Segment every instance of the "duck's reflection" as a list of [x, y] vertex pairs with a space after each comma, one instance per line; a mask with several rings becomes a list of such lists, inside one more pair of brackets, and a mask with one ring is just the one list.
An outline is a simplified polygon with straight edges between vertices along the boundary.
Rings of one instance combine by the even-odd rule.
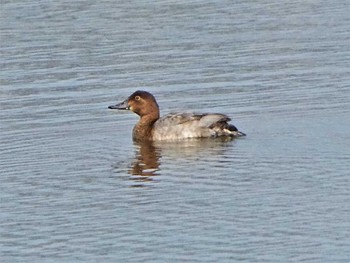
[[222, 155], [226, 151], [228, 144], [231, 140], [226, 138], [224, 139], [220, 138], [214, 139], [210, 138], [208, 139], [196, 139], [178, 142], [134, 142], [134, 144], [136, 151], [135, 157], [131, 164], [129, 172], [132, 176], [131, 179], [138, 182], [154, 181], [156, 175], [160, 175], [161, 171], [160, 167], [163, 155], [169, 158], [169, 162], [181, 162], [181, 165], [195, 165], [198, 159], [208, 159], [208, 162], [213, 156]]
[[161, 154], [160, 149], [156, 147], [153, 143], [149, 141], [143, 142], [134, 142], [136, 149], [136, 154], [135, 159], [132, 164], [132, 167], [129, 174], [142, 177], [138, 179], [151, 180], [150, 177], [157, 175], [159, 170]]

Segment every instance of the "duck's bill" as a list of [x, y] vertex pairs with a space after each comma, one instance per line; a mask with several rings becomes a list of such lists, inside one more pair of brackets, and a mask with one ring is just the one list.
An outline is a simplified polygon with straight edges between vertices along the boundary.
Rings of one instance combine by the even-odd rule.
[[125, 110], [129, 110], [128, 100], [126, 100], [118, 104], [109, 106], [108, 108], [111, 109]]

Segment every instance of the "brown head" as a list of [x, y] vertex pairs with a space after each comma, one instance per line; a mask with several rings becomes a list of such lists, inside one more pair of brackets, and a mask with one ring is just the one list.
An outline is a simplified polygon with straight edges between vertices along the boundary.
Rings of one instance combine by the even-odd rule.
[[159, 108], [157, 103], [153, 95], [148, 92], [144, 91], [136, 91], [125, 100], [122, 102], [118, 104], [111, 106], [107, 107], [110, 109], [128, 110], [132, 111], [137, 114], [142, 118], [142, 117], [146, 117], [150, 118], [155, 119], [155, 120], [159, 118]]

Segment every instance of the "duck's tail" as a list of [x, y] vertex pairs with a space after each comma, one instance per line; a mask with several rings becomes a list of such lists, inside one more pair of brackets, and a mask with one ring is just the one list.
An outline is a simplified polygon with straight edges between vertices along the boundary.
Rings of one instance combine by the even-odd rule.
[[229, 135], [230, 136], [238, 137], [239, 136], [246, 136], [246, 134], [238, 130], [234, 125], [230, 124], [227, 124], [226, 122], [227, 127], [224, 129]]
[[228, 124], [226, 120], [225, 121], [221, 121], [214, 124], [213, 124], [211, 128], [216, 132], [216, 136], [228, 136], [233, 137], [246, 136], [246, 134], [238, 130], [234, 125], [230, 124]]
[[234, 125], [228, 123], [231, 119], [227, 116], [222, 114], [204, 114], [202, 115], [197, 115], [198, 119], [199, 117], [200, 125], [203, 127], [209, 128], [211, 136], [217, 137], [222, 136], [228, 136], [233, 137], [246, 136], [246, 134], [238, 130]]

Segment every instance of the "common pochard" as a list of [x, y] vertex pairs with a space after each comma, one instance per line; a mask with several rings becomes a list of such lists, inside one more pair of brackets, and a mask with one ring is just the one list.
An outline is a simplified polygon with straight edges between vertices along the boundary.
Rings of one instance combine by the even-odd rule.
[[224, 114], [212, 113], [197, 114], [193, 113], [170, 113], [160, 118], [160, 113], [158, 105], [153, 95], [145, 91], [136, 91], [124, 101], [118, 104], [107, 107], [110, 109], [129, 110], [140, 116], [138, 123], [133, 127], [133, 139], [137, 141], [149, 140], [149, 141], [172, 140], [177, 140], [189, 138], [219, 137], [221, 136], [232, 137], [245, 136], [244, 132], [240, 132], [234, 125], [228, 123], [231, 119]]

